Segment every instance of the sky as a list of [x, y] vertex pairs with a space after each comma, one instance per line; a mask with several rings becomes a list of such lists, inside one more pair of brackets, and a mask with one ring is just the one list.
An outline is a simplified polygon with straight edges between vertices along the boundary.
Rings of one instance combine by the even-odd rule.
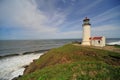
[[79, 38], [77, 39], [82, 38], [82, 28], [83, 20], [86, 16], [87, 17], [90, 19], [91, 27], [91, 36], [104, 36], [108, 38], [120, 38], [120, 0], [0, 0], [0, 40], [18, 39], [60, 39]]

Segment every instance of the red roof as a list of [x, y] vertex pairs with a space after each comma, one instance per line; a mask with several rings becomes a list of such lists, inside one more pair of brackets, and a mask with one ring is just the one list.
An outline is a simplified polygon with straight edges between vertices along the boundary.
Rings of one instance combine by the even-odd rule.
[[101, 37], [90, 37], [90, 40], [101, 40], [103, 38]]

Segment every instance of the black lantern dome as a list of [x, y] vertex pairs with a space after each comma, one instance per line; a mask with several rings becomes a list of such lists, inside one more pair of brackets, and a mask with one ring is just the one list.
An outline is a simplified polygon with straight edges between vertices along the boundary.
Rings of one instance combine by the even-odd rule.
[[92, 25], [89, 23], [90, 19], [86, 17], [85, 18], [83, 21], [83, 26], [86, 25]]

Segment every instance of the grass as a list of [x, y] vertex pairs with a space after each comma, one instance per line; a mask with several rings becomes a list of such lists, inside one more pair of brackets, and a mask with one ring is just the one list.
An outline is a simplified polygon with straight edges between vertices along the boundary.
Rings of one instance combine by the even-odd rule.
[[120, 45], [116, 45], [118, 44], [114, 45], [106, 45], [109, 46], [113, 46], [117, 48], [120, 48]]
[[45, 68], [41, 70], [36, 71], [28, 75], [26, 75], [20, 78], [19, 80], [76, 80], [74, 79], [79, 80], [91, 80], [89, 79], [96, 80], [120, 80], [120, 67], [111, 66], [102, 62], [86, 62], [82, 61], [84, 62], [76, 62], [64, 64], [58, 64], [54, 66], [50, 66]]
[[114, 45], [115, 47], [120, 48], [120, 45]]
[[71, 44], [70, 44], [57, 48], [55, 48], [51, 50], [45, 54], [40, 57], [40, 58], [36, 60], [32, 63], [30, 65], [26, 70], [23, 76], [17, 79], [20, 80], [120, 80], [120, 53], [113, 52], [104, 50], [96, 49], [84, 46], [75, 46]]

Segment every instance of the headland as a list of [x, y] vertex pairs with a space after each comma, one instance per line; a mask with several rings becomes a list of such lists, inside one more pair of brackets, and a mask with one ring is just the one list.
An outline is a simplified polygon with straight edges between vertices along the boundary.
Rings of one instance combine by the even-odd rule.
[[[89, 46], [77, 46], [72, 44], [68, 44], [63, 46], [62, 47], [56, 48], [50, 50], [39, 58], [40, 59], [35, 60], [27, 67], [26, 68], [24, 72], [24, 75], [14, 80], [91, 80], [89, 79], [98, 80], [119, 80], [120, 78], [120, 52], [113, 51], [105, 49], [91, 47]], [[110, 47], [114, 47], [114, 49], [120, 50], [120, 46], [112, 46]]]

